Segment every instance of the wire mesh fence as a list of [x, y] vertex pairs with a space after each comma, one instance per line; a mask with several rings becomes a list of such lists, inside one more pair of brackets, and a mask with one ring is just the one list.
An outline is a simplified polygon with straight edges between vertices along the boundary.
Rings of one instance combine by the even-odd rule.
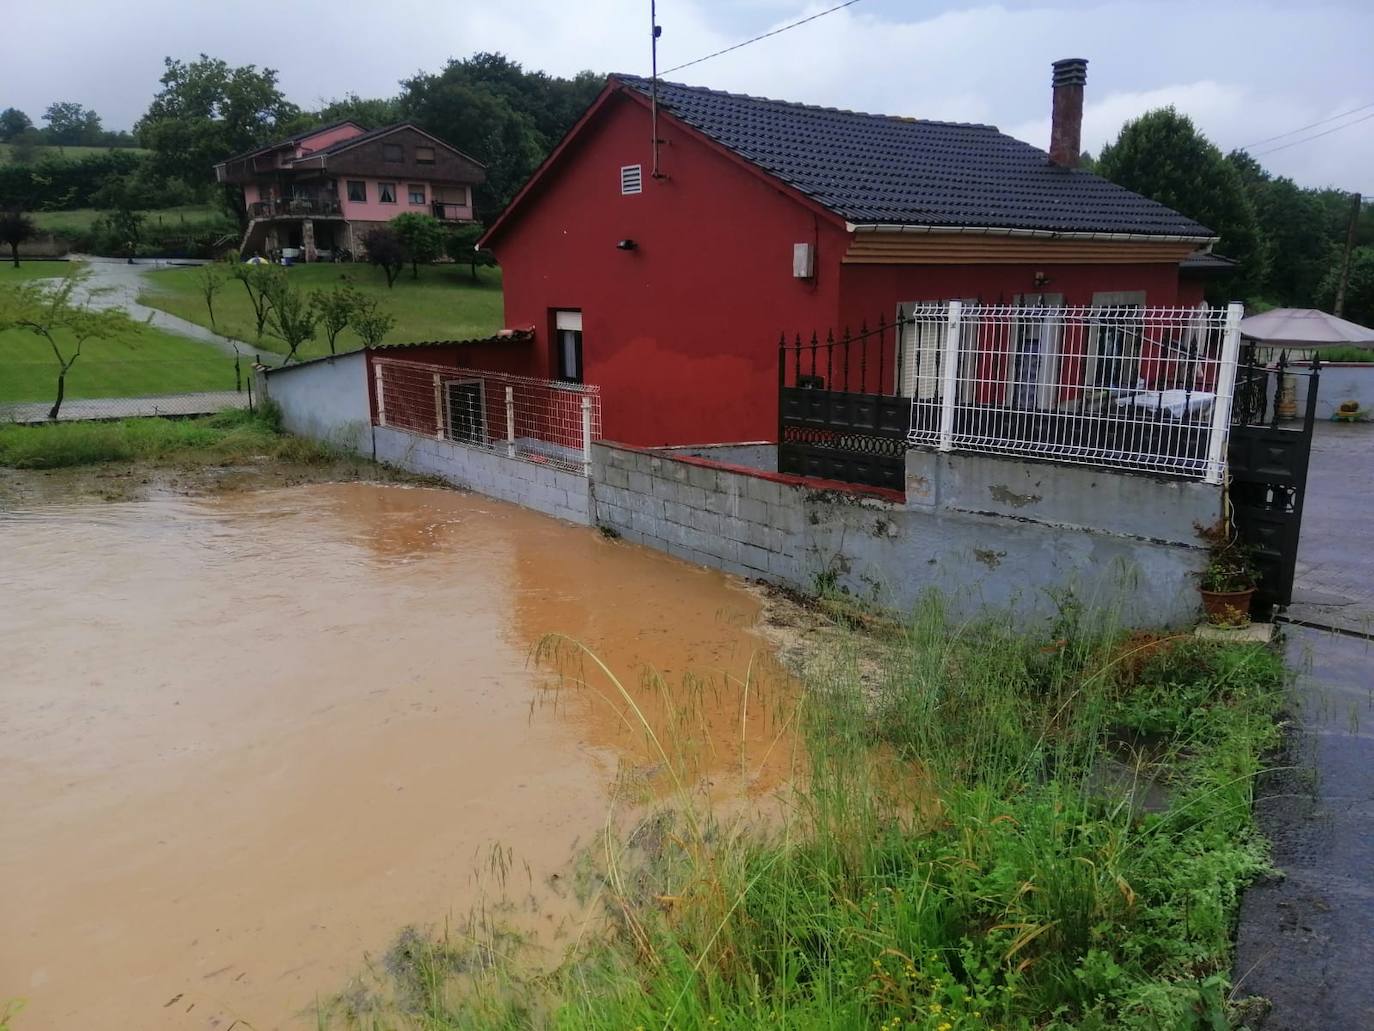
[[586, 475], [589, 467], [591, 442], [601, 434], [601, 398], [597, 386], [539, 379], [489, 371], [376, 357], [372, 361], [376, 409], [374, 419], [377, 425], [452, 442], [533, 463], [551, 465]]
[[953, 304], [916, 304], [900, 326], [897, 393], [911, 398], [910, 443], [947, 449], [1026, 455], [1044, 459], [1168, 473], [1217, 481], [1221, 475], [1239, 342], [1239, 308], [1072, 307]]
[[25, 423], [207, 414], [230, 408], [252, 407], [251, 359], [235, 361], [233, 357], [216, 354], [196, 359], [93, 359], [82, 356], [75, 361], [63, 379], [59, 392], [59, 367], [55, 361], [9, 361], [0, 350], [0, 421]]

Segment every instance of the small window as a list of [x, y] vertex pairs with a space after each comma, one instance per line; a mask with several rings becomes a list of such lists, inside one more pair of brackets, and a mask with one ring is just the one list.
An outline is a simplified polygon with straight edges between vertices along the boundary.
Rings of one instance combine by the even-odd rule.
[[558, 378], [564, 382], [583, 383], [583, 352], [582, 313], [578, 311], [556, 311], [555, 316], [555, 334], [557, 349]]
[[384, 161], [390, 163], [401, 163], [404, 159], [404, 151], [401, 144], [389, 143], [383, 143], [382, 148]]
[[347, 181], [347, 197], [350, 202], [361, 203], [366, 203], [367, 199], [367, 190], [365, 181]]
[[431, 164], [435, 163], [435, 149], [430, 146], [417, 146], [415, 149], [415, 162], [421, 164]]
[[622, 166], [620, 172], [620, 190], [622, 195], [638, 194], [642, 192], [642, 165], [637, 165]]
[[383, 182], [378, 184], [378, 199], [380, 203], [388, 203], [392, 204], [396, 203], [396, 183]]
[[422, 205], [426, 203], [426, 193], [424, 184], [410, 184], [408, 188], [408, 199], [410, 204], [415, 205]]

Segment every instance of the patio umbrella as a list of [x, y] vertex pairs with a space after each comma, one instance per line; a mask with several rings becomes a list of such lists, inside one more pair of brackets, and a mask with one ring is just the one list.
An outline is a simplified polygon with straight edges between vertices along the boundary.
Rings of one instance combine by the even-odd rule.
[[1374, 330], [1315, 309], [1281, 308], [1244, 318], [1240, 324], [1241, 335], [1268, 346], [1301, 349], [1314, 349], [1329, 346], [1360, 346], [1374, 348]]

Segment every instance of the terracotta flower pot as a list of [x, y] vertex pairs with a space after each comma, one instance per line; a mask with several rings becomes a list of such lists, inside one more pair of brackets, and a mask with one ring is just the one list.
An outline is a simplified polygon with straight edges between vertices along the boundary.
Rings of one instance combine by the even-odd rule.
[[1248, 622], [1253, 598], [1256, 588], [1252, 587], [1241, 591], [1219, 592], [1200, 589], [1204, 610], [1210, 623], [1223, 625], [1236, 625]]

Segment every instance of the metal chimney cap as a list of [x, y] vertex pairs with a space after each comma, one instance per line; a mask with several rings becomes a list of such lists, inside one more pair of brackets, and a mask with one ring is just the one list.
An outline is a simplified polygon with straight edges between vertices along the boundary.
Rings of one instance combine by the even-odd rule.
[[1052, 83], [1054, 87], [1067, 86], [1082, 86], [1086, 84], [1086, 77], [1087, 59], [1079, 58], [1067, 58], [1053, 62], [1053, 74]]

